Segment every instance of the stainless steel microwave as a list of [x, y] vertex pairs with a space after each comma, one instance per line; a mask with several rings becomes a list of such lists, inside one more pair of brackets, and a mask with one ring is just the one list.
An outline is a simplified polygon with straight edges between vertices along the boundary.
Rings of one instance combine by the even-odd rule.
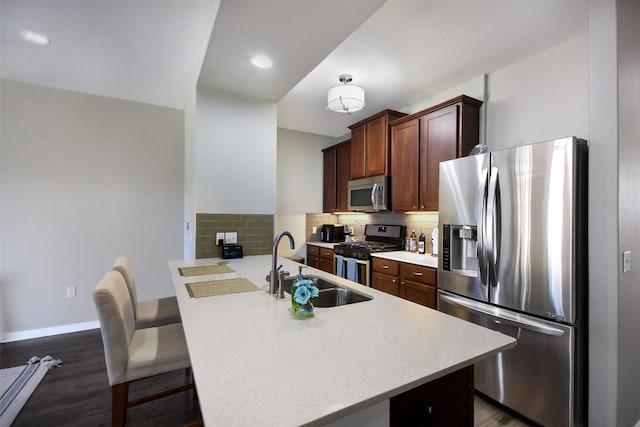
[[379, 175], [381, 176], [370, 177], [348, 181], [348, 209], [351, 211], [360, 211], [367, 212], [384, 211], [388, 210], [389, 184], [389, 176]]

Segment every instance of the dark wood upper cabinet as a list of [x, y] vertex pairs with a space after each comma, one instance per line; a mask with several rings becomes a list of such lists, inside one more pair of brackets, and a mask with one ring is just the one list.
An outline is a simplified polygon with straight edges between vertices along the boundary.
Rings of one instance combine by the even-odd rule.
[[347, 184], [350, 178], [350, 169], [351, 145], [349, 139], [339, 144], [323, 149], [323, 212], [329, 213], [339, 211], [346, 211], [348, 206], [348, 193]]
[[323, 212], [334, 212], [337, 208], [337, 200], [336, 196], [337, 192], [336, 169], [337, 171], [336, 161], [337, 155], [335, 149], [330, 149], [328, 150], [323, 150]]
[[348, 182], [350, 178], [350, 172], [351, 164], [350, 160], [351, 154], [351, 144], [347, 142], [340, 145], [336, 148], [336, 191], [337, 205], [336, 209], [339, 211], [346, 211], [348, 208]]
[[385, 110], [350, 126], [351, 134], [351, 179], [380, 175], [389, 175], [390, 171], [390, 134], [389, 123], [398, 118], [405, 116], [406, 114], [391, 110]]
[[392, 177], [391, 182], [392, 206], [393, 210], [398, 211], [410, 211], [418, 209], [418, 196], [419, 154], [419, 119], [416, 118], [392, 127], [392, 168], [391, 173]]
[[352, 179], [361, 178], [366, 176], [365, 155], [365, 135], [366, 125], [361, 125], [351, 129], [351, 135], [350, 178]]
[[[453, 105], [428, 114], [420, 118], [420, 163], [423, 169], [419, 175], [420, 179], [419, 185], [420, 191], [420, 210], [434, 211], [438, 210], [439, 188], [439, 165], [441, 161], [457, 158], [457, 144], [451, 142], [457, 141], [458, 125], [458, 105]], [[460, 154], [465, 156], [469, 151]]]
[[396, 120], [391, 123], [391, 166], [392, 184], [391, 203], [393, 211], [438, 211], [439, 162], [467, 155], [479, 141], [479, 110], [483, 102], [463, 95], [425, 110]]

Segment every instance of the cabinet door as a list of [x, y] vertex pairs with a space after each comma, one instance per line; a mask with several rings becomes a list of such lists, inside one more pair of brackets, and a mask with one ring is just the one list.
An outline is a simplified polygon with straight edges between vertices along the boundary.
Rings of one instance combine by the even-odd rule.
[[362, 178], [366, 176], [365, 159], [365, 138], [366, 128], [365, 123], [356, 127], [351, 130], [351, 162], [350, 175], [352, 179]]
[[330, 259], [322, 257], [319, 260], [319, 269], [328, 273], [334, 274], [334, 264], [333, 259]]
[[372, 272], [372, 286], [373, 288], [387, 293], [395, 296], [399, 296], [399, 289], [398, 278], [395, 276], [388, 276], [388, 275], [376, 272]]
[[336, 193], [337, 204], [336, 209], [339, 211], [346, 211], [348, 208], [348, 182], [350, 178], [351, 160], [351, 144], [340, 145], [336, 150], [336, 187], [337, 195]]
[[416, 303], [436, 310], [437, 305], [436, 298], [436, 288], [432, 286], [406, 280], [401, 280], [400, 284], [399, 295], [402, 298]]
[[337, 209], [336, 186], [336, 149], [324, 151], [323, 170], [323, 212], [333, 212]]
[[383, 116], [366, 123], [365, 153], [365, 162], [366, 176], [389, 175], [389, 155], [388, 134], [387, 117]]
[[307, 265], [314, 268], [320, 269], [320, 257], [313, 255], [311, 255], [307, 254]]
[[392, 172], [391, 186], [392, 184], [391, 206], [393, 211], [410, 211], [418, 209], [418, 187], [419, 159], [419, 121], [417, 118], [393, 127], [392, 128], [391, 146], [392, 166]]
[[420, 118], [420, 170], [419, 177], [420, 198], [419, 210], [438, 211], [439, 185], [439, 162], [456, 158], [458, 142], [458, 103], [448, 107], [432, 112]]
[[390, 427], [425, 426], [443, 426], [472, 427], [474, 423], [474, 365], [449, 374], [396, 396], [390, 399]]

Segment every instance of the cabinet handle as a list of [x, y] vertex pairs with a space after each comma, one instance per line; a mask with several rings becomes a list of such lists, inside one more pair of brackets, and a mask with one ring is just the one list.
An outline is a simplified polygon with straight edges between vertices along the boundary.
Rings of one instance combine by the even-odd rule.
[[417, 272], [413, 272], [413, 275], [416, 276], [420, 277], [423, 276], [423, 273]]
[[384, 269], [388, 269], [391, 268], [387, 265], [382, 265], [382, 268]]
[[421, 205], [421, 209], [424, 209], [424, 205]]

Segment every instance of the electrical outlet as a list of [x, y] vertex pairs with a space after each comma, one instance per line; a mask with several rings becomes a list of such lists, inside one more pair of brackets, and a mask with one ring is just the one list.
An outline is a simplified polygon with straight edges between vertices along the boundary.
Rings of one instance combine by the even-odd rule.
[[66, 288], [66, 296], [67, 298], [76, 297], [76, 288], [75, 286], [71, 286]]
[[627, 272], [631, 271], [632, 265], [631, 251], [626, 251], [624, 252], [623, 253], [623, 272]]
[[317, 234], [317, 228], [318, 227], [314, 226], [312, 228], [312, 233], [313, 235]]
[[216, 242], [215, 240], [216, 245], [220, 245], [224, 243], [225, 237], [225, 233], [219, 232], [221, 233], [216, 233]]
[[237, 242], [237, 232], [225, 232], [225, 243], [230, 244], [236, 244]]

